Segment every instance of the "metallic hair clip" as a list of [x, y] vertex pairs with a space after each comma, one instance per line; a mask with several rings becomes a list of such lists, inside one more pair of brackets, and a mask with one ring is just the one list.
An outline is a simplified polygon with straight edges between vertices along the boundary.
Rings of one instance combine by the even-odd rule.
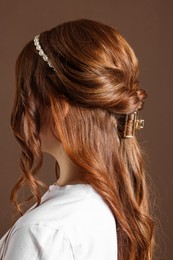
[[45, 62], [46, 61], [49, 66], [50, 67], [54, 69], [55, 72], [55, 70], [52, 64], [49, 60], [48, 57], [44, 52], [39, 42], [39, 35], [38, 35], [34, 37], [34, 44], [39, 54], [42, 58]]
[[125, 120], [124, 133], [123, 137], [127, 138], [131, 138], [135, 136], [135, 131], [144, 128], [144, 121], [143, 119], [139, 119], [139, 111], [136, 111], [130, 114], [127, 114]]

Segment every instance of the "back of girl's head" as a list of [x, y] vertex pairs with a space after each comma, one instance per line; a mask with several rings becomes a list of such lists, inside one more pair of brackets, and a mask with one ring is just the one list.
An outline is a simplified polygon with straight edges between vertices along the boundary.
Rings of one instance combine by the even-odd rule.
[[[40, 187], [48, 187], [35, 176], [42, 164], [41, 143], [39, 133], [45, 117], [48, 119], [50, 128], [57, 139], [61, 141], [65, 151], [81, 171], [81, 177], [98, 191], [107, 203], [114, 215], [117, 223], [118, 245], [118, 259], [151, 259], [154, 241], [153, 236], [153, 223], [148, 203], [148, 190], [146, 182], [141, 149], [136, 137], [130, 138], [124, 138], [124, 130], [125, 116], [143, 108], [144, 99], [148, 94], [141, 88], [138, 79], [138, 61], [131, 47], [118, 31], [114, 28], [99, 22], [85, 19], [81, 19], [61, 24], [48, 31], [40, 33], [39, 42], [53, 67], [48, 66], [47, 62], [41, 57], [32, 40], [25, 46], [18, 58], [16, 65], [16, 93], [14, 105], [11, 117], [11, 124], [14, 134], [21, 146], [20, 165], [23, 173], [11, 192], [11, 199], [15, 204], [18, 211], [22, 214], [21, 204], [17, 201], [16, 195], [21, 186], [28, 185], [39, 206], [41, 194]], [[29, 139], [25, 138], [24, 123], [25, 119], [28, 125]], [[128, 131], [131, 132], [132, 125], [128, 124]]]

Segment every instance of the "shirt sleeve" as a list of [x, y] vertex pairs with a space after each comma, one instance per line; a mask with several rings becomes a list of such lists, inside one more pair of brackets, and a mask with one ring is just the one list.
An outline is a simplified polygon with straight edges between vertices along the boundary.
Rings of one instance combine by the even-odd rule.
[[8, 243], [5, 255], [3, 260], [24, 260], [22, 259], [29, 260], [53, 260], [57, 259], [62, 260], [73, 260], [75, 259], [70, 241], [64, 234], [63, 229], [56, 229], [43, 225], [33, 224], [27, 226], [21, 227], [14, 232]]

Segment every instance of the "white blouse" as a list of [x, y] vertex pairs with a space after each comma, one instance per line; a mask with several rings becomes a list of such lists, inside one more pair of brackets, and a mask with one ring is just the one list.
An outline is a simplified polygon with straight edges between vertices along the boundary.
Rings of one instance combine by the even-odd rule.
[[[4, 260], [75, 260], [117, 260], [117, 244], [116, 221], [111, 211], [106, 203], [103, 199], [90, 184], [79, 184], [59, 186], [53, 184], [49, 186], [48, 191], [42, 196], [40, 205], [34, 209], [35, 204], [21, 217], [16, 222], [13, 226], [0, 240], [0, 257]], [[6, 242], [4, 244], [4, 241], [9, 231], [9, 236]]]

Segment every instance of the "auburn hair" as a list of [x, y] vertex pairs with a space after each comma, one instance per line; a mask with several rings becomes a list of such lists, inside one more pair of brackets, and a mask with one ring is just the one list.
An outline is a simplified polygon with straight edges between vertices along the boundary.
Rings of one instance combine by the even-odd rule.
[[[80, 169], [81, 177], [87, 183], [91, 184], [94, 188], [103, 198], [113, 213], [117, 225], [118, 255], [118, 260], [148, 260], [152, 259], [154, 246], [154, 219], [149, 202], [149, 184], [144, 165], [144, 152], [136, 136], [132, 138], [123, 138], [123, 128], [124, 116], [142, 108], [147, 94], [140, 86], [138, 78], [138, 61], [133, 50], [122, 35], [113, 27], [88, 19], [79, 19], [72, 21], [65, 22], [49, 30], [42, 32], [39, 39], [40, 44], [54, 67], [56, 72], [40, 57], [34, 45], [32, 40], [23, 48], [16, 62], [16, 88], [14, 104], [11, 116], [11, 127], [15, 136], [21, 147], [20, 164], [22, 174], [13, 188], [10, 195], [10, 200], [15, 206], [20, 215], [24, 214], [23, 208], [32, 198], [36, 202], [35, 207], [40, 205], [42, 189], [48, 189], [47, 185], [36, 176], [42, 166], [43, 156], [39, 131], [46, 115], [49, 119], [49, 124], [53, 134], [62, 144], [66, 153]], [[29, 187], [32, 196], [20, 202], [17, 196], [19, 190], [24, 186]], [[24, 120], [27, 121], [29, 137], [27, 140], [24, 128]]]

